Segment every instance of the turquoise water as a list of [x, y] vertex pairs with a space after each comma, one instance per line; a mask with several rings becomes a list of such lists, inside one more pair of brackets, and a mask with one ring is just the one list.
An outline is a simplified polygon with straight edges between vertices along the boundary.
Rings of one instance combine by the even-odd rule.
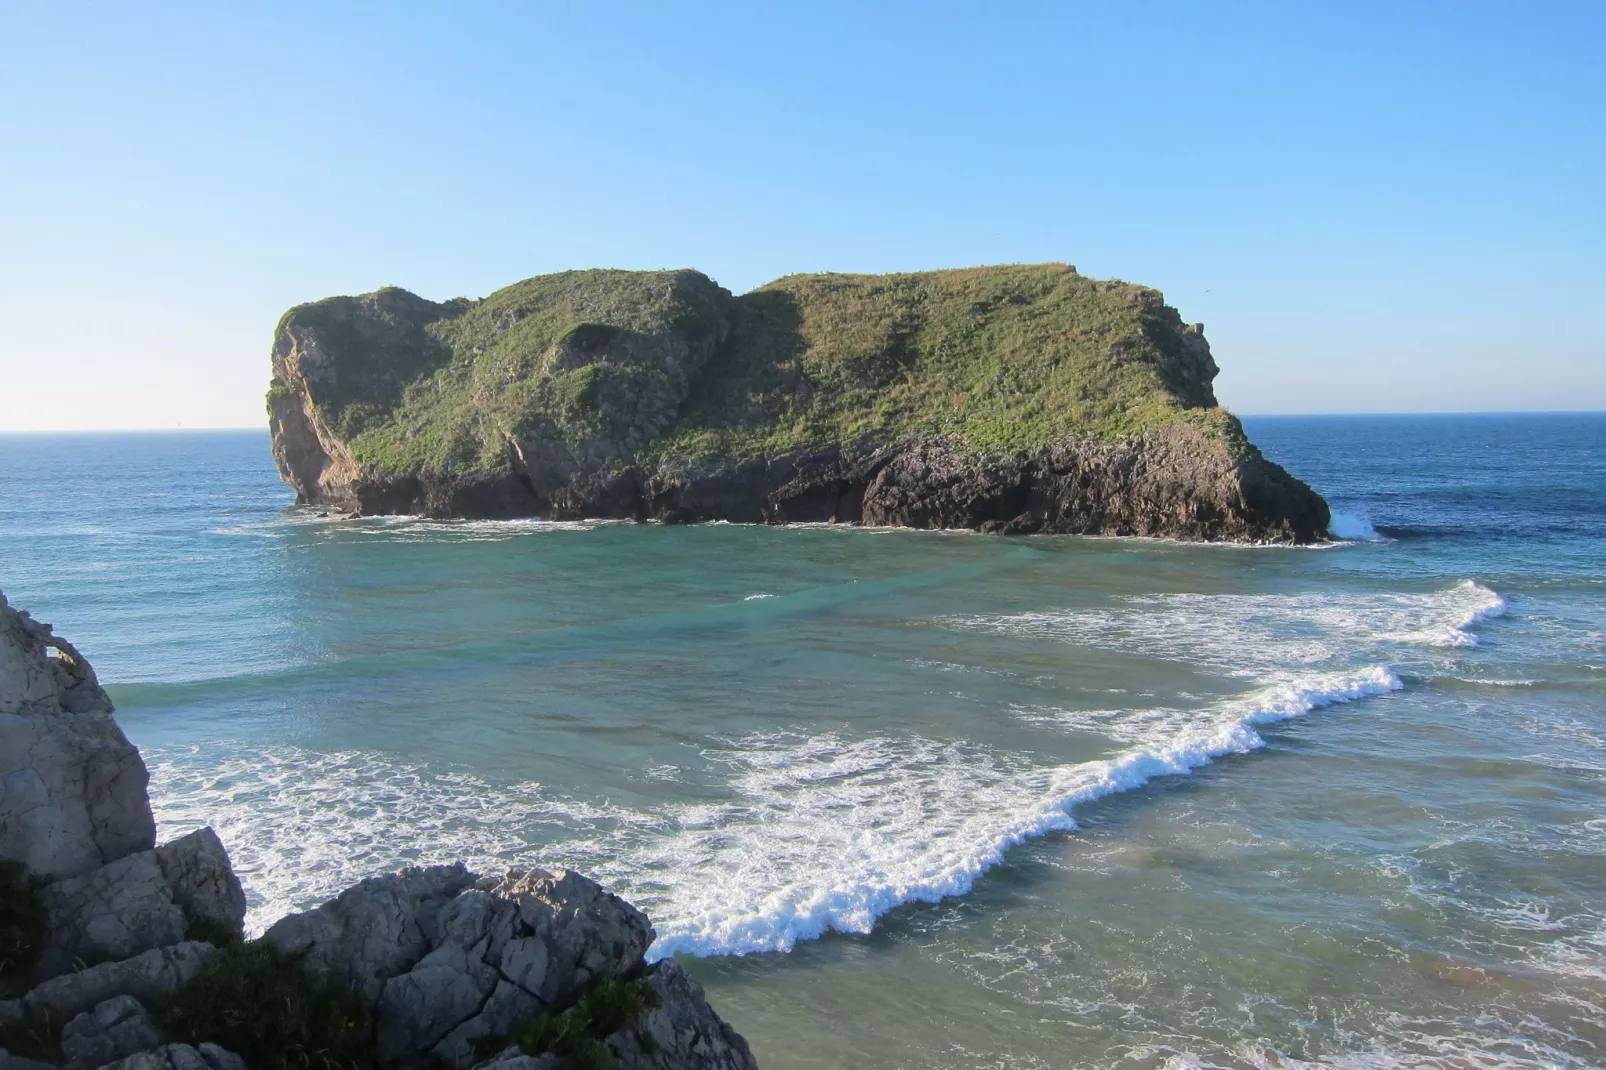
[[418, 860], [576, 865], [648, 908], [664, 954], [680, 954], [768, 1068], [1221, 1065], [1606, 1066], [1606, 416], [1273, 418], [1246, 421], [1263, 449], [1330, 497], [1344, 545], [1294, 550], [844, 529], [343, 520], [292, 507], [259, 434], [0, 436], [0, 587], [89, 653], [148, 762], [164, 834], [212, 822], [236, 858], [258, 927], [363, 875]]

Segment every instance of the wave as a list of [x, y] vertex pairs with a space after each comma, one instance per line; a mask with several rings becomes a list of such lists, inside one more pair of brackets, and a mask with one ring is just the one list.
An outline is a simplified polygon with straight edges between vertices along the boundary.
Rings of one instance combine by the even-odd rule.
[[1472, 626], [1505, 613], [1508, 604], [1499, 594], [1469, 579], [1446, 590], [1426, 593], [1384, 593], [1365, 595], [1228, 595], [1187, 593], [1131, 596], [1118, 599], [1112, 607], [941, 618], [941, 625], [961, 630], [984, 631], [1131, 653], [1205, 667], [1237, 677], [1272, 678], [1291, 667], [1342, 669], [1357, 659], [1391, 662], [1411, 648], [1427, 650], [1478, 646]]
[[[809, 740], [741, 759], [755, 766], [737, 784], [753, 803], [776, 813], [755, 825], [680, 833], [681, 843], [666, 844], [663, 862], [693, 862], [693, 869], [671, 900], [653, 956], [683, 953], [701, 956], [789, 950], [798, 942], [829, 932], [868, 933], [877, 919], [901, 905], [963, 895], [1015, 845], [1050, 832], [1075, 829], [1074, 806], [1143, 786], [1158, 777], [1183, 775], [1224, 755], [1249, 752], [1265, 745], [1255, 727], [1303, 715], [1316, 708], [1395, 690], [1403, 685], [1387, 669], [1377, 665], [1361, 672], [1291, 680], [1222, 704], [1203, 725], [1157, 737], [1107, 759], [1001, 775], [996, 762], [918, 754], [914, 763], [931, 766], [926, 775], [887, 791], [887, 740], [873, 740], [844, 746], [829, 738]], [[730, 873], [697, 873], [694, 861], [717, 839], [738, 856], [740, 880], [730, 881]], [[784, 860], [794, 839], [807, 845], [785, 873], [776, 872], [776, 847]], [[967, 813], [952, 814], [954, 800], [970, 801]]]
[[1351, 507], [1346, 509], [1334, 509], [1331, 514], [1328, 532], [1335, 538], [1343, 541], [1382, 542], [1390, 541], [1375, 528], [1367, 511], [1362, 507]]
[[290, 910], [309, 907], [363, 876], [420, 862], [459, 860], [486, 869], [535, 864], [571, 865], [602, 879], [650, 912], [660, 932], [651, 957], [784, 951], [827, 932], [868, 933], [879, 917], [901, 905], [963, 894], [1015, 844], [1057, 830], [1074, 830], [1073, 807], [1265, 745], [1256, 727], [1402, 686], [1382, 665], [1351, 672], [1293, 677], [1189, 714], [1137, 710], [1123, 750], [1108, 758], [1047, 768], [975, 745], [915, 738], [846, 740], [836, 735], [767, 734], [743, 737], [705, 753], [711, 765], [728, 769], [730, 798], [721, 803], [683, 804], [652, 813], [556, 795], [533, 783], [502, 784], [364, 753], [314, 754], [291, 748], [154, 748], [149, 752], [155, 806], [164, 837], [210, 821], [224, 838], [250, 897], [253, 932]]

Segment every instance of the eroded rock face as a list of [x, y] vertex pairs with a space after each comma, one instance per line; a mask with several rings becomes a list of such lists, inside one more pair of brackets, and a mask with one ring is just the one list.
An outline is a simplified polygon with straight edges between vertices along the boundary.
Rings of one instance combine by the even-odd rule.
[[50, 627], [11, 607], [0, 593], [0, 858], [18, 861], [37, 877], [72, 877], [155, 845], [155, 827], [146, 793], [148, 774], [138, 753], [112, 718], [112, 705], [87, 662], [71, 644], [53, 634]]
[[247, 1070], [243, 1060], [215, 1044], [203, 1043], [195, 1047], [183, 1044], [171, 1044], [133, 1055], [109, 1065], [105, 1070]]
[[747, 1041], [712, 1011], [700, 985], [690, 979], [672, 959], [655, 963], [648, 975], [653, 989], [659, 996], [660, 1006], [608, 1039], [607, 1044], [623, 1070], [676, 1070], [687, 1066], [710, 1070], [758, 1070]]
[[386, 981], [410, 969], [435, 946], [437, 915], [458, 893], [478, 879], [462, 865], [407, 869], [395, 874], [365, 879], [316, 909], [284, 917], [267, 930], [263, 937], [282, 951], [300, 956], [310, 968], [345, 984], [369, 1000], [378, 1000]]
[[404, 1063], [426, 1056], [451, 1062], [463, 1061], [481, 1038], [506, 1035], [516, 1022], [572, 997], [594, 979], [624, 975], [640, 967], [654, 934], [644, 914], [578, 873], [514, 872], [504, 877], [477, 878], [459, 866], [420, 868], [365, 881], [320, 908], [280, 920], [264, 936], [283, 951], [302, 956], [309, 966], [352, 986], [375, 1004], [381, 1056], [389, 1062]]
[[149, 1013], [137, 999], [124, 995], [108, 1000], [70, 1020], [63, 1029], [60, 1040], [64, 1070], [93, 1070], [132, 1055], [161, 1046], [162, 1036]]
[[143, 1001], [152, 1001], [170, 995], [196, 978], [218, 949], [208, 942], [188, 941], [167, 947], [153, 949], [124, 960], [107, 962], [48, 980], [32, 988], [23, 998], [22, 1004], [28, 1016], [60, 1023], [65, 1022], [115, 996], [128, 995]]
[[220, 841], [210, 828], [203, 828], [155, 849], [133, 854], [86, 874], [54, 882], [40, 891], [50, 919], [50, 939], [34, 971], [38, 981], [65, 973], [77, 965], [127, 958], [145, 951], [182, 942], [192, 923], [204, 921], [236, 935], [242, 931], [247, 900]]

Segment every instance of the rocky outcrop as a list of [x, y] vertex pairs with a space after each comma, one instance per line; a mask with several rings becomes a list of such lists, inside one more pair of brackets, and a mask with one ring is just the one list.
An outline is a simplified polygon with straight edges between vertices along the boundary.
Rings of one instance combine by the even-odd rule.
[[20, 862], [30, 873], [47, 878], [72, 877], [154, 845], [155, 828], [146, 793], [148, 774], [139, 755], [112, 718], [112, 706], [90, 665], [71, 644], [53, 634], [50, 626], [10, 607], [0, 594], [0, 858]]
[[[239, 943], [247, 902], [220, 840], [208, 827], [153, 848], [143, 764], [111, 719], [112, 709], [86, 660], [44, 626], [0, 598], [0, 692], [6, 729], [29, 741], [39, 765], [17, 763], [11, 774], [38, 804], [7, 809], [3, 860], [54, 865], [34, 889], [45, 923], [28, 977], [0, 978], [0, 1013], [0, 1040], [20, 1035], [53, 1058], [49, 1064], [0, 1049], [0, 1070], [98, 1070], [246, 1070], [242, 1057], [212, 1043], [181, 1044], [164, 1030], [161, 1007], [220, 982], [239, 955], [266, 956], [284, 973], [273, 975], [315, 1001], [333, 996], [354, 1002], [351, 1021], [366, 1022], [357, 1041], [379, 1067], [468, 1066], [487, 1051], [505, 1050], [493, 1059], [501, 1070], [563, 1070], [560, 1055], [509, 1048], [507, 1038], [536, 1015], [574, 1015], [599, 984], [629, 983], [642, 995], [637, 1011], [589, 1041], [624, 1070], [755, 1070], [746, 1042], [714, 1013], [698, 988], [671, 962], [645, 963], [654, 934], [646, 915], [578, 873], [534, 870], [482, 877], [459, 865], [412, 869], [365, 880], [320, 907], [280, 919], [253, 948]], [[256, 987], [247, 986], [228, 1014], [254, 1015], [259, 1005]], [[107, 808], [88, 793], [117, 789], [118, 805]], [[121, 769], [124, 780], [91, 774]], [[196, 931], [223, 944], [185, 938]], [[137, 798], [118, 785], [138, 783]]]
[[1144, 535], [1184, 539], [1305, 543], [1327, 538], [1328, 506], [1309, 487], [1263, 457], [1213, 397], [1216, 365], [1199, 324], [1185, 324], [1154, 290], [1083, 278], [1066, 265], [1031, 265], [913, 276], [798, 276], [735, 298], [698, 273], [575, 272], [529, 279], [481, 301], [434, 304], [395, 288], [298, 307], [285, 315], [274, 341], [269, 416], [280, 473], [301, 501], [366, 514], [773, 523], [823, 521], [1013, 533]]
[[71, 1019], [63, 1029], [60, 1042], [63, 1059], [63, 1070], [93, 1070], [136, 1054], [162, 1046], [161, 1032], [149, 1013], [137, 999], [125, 995], [112, 998]]
[[155, 849], [132, 854], [89, 873], [48, 884], [41, 893], [49, 918], [50, 938], [33, 972], [38, 981], [68, 972], [77, 964], [117, 960], [181, 942], [196, 923], [210, 924], [212, 932], [241, 932], [246, 911], [246, 899], [221, 843], [210, 828], [203, 828]]
[[124, 960], [110, 961], [50, 979], [30, 989], [20, 1003], [30, 1019], [61, 1024], [107, 1000], [126, 995], [145, 1001], [161, 1000], [196, 980], [218, 950], [213, 944], [200, 941], [187, 941], [166, 947], [152, 949]]
[[700, 989], [670, 961], [648, 967], [643, 957], [654, 935], [646, 916], [576, 872], [515, 871], [500, 877], [478, 877], [458, 866], [417, 869], [366, 880], [320, 908], [280, 920], [263, 939], [362, 993], [374, 1006], [381, 1059], [400, 1066], [434, 1060], [460, 1066], [488, 1040], [507, 1036], [519, 1022], [545, 1011], [571, 1006], [595, 982], [612, 978], [647, 977], [659, 1005], [605, 1041], [621, 1067], [661, 1070], [690, 1067], [748, 1070], [756, 1065], [744, 1041], [709, 1009]]

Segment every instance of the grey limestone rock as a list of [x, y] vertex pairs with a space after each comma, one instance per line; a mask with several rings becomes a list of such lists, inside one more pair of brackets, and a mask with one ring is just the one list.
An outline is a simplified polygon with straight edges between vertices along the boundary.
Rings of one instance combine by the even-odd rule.
[[242, 933], [247, 904], [243, 889], [231, 866], [226, 850], [213, 829], [205, 827], [157, 847], [154, 852], [173, 901], [189, 921], [208, 921], [236, 934]]
[[91, 872], [55, 882], [40, 891], [49, 916], [49, 940], [35, 968], [35, 978], [41, 980], [68, 972], [78, 964], [120, 959], [183, 941], [191, 921], [206, 920], [238, 934], [241, 930], [246, 907], [244, 894], [215, 833], [210, 828], [196, 831], [155, 849], [129, 855]]
[[462, 865], [410, 868], [399, 873], [366, 879], [314, 910], [286, 916], [267, 930], [263, 937], [284, 952], [303, 956], [307, 966], [347, 985], [370, 1001], [378, 999], [387, 980], [411, 969], [435, 946], [436, 918], [444, 906], [477, 878]]
[[204, 1043], [197, 1047], [181, 1044], [172, 1044], [131, 1055], [104, 1068], [104, 1070], [246, 1070], [243, 1060], [238, 1056], [214, 1044]]
[[479, 1039], [505, 1035], [517, 1021], [572, 996], [594, 978], [623, 975], [639, 967], [654, 934], [644, 914], [580, 874], [512, 871], [507, 876], [478, 878], [459, 866], [409, 870], [363, 882], [320, 908], [283, 919], [268, 931], [266, 938], [326, 974], [342, 980], [374, 1002], [381, 1058], [402, 1063], [425, 1056], [461, 1063]]
[[146, 1002], [170, 994], [196, 977], [217, 949], [209, 943], [190, 941], [148, 951], [125, 960], [109, 962], [47, 980], [30, 990], [23, 999], [24, 1008], [31, 1017], [63, 1022], [116, 996], [130, 995]]
[[161, 1045], [161, 1033], [149, 1013], [139, 1001], [132, 996], [122, 995], [103, 1002], [71, 1019], [62, 1030], [60, 1043], [64, 1070], [91, 1070]]
[[0, 858], [18, 861], [38, 877], [57, 878], [80, 874], [154, 845], [155, 828], [146, 793], [148, 774], [138, 753], [111, 718], [112, 706], [88, 662], [72, 645], [23, 611], [12, 609], [0, 593]]
[[757, 1070], [757, 1064], [745, 1039], [720, 1018], [708, 1004], [701, 986], [687, 976], [671, 958], [656, 963], [648, 973], [650, 984], [660, 999], [660, 1007], [643, 1014], [638, 1020], [607, 1039], [607, 1045], [624, 1070]]

